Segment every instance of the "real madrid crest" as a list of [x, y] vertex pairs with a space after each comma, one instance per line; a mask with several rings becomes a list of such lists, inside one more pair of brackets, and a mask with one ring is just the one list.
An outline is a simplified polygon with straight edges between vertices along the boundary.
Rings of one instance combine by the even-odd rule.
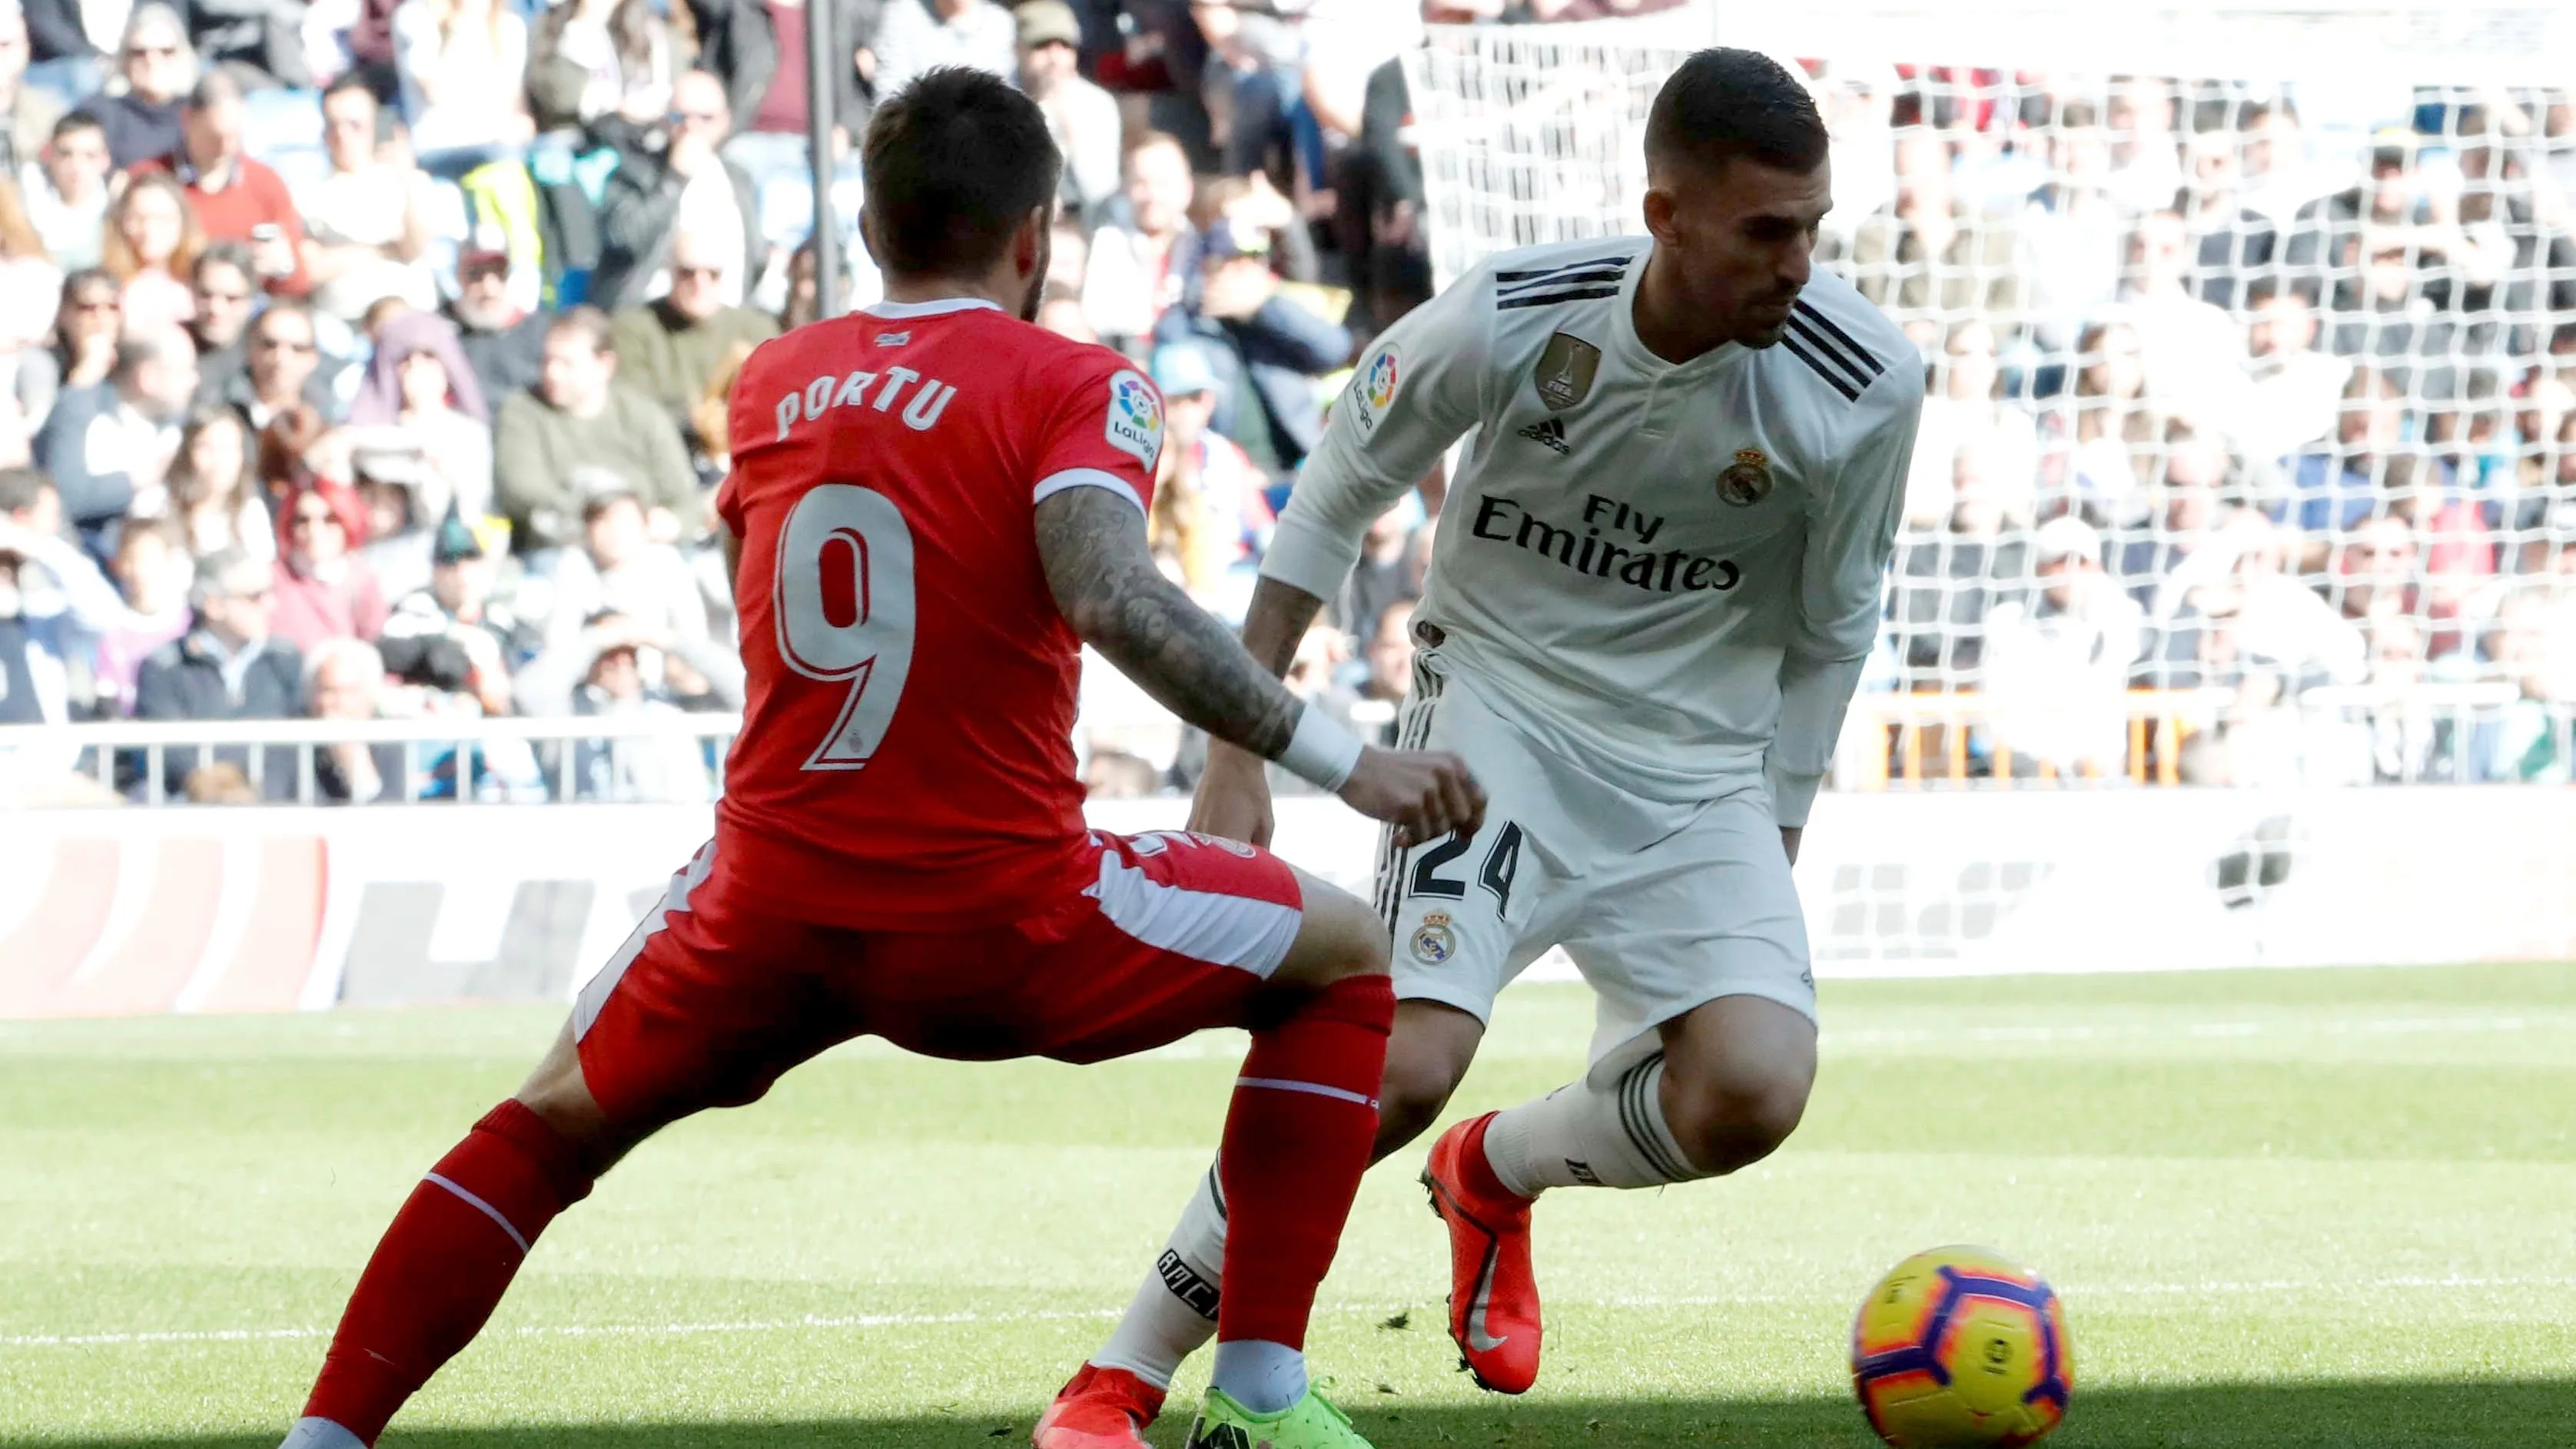
[[1451, 925], [1451, 916], [1444, 912], [1434, 911], [1425, 913], [1422, 924], [1410, 938], [1410, 952], [1416, 960], [1431, 965], [1442, 964], [1453, 956], [1456, 948], [1456, 937]]
[[1720, 498], [1730, 505], [1749, 506], [1762, 500], [1772, 491], [1774, 482], [1766, 456], [1760, 449], [1746, 448], [1735, 451], [1734, 463], [1719, 475], [1716, 486]]
[[1561, 411], [1582, 402], [1592, 387], [1602, 355], [1598, 348], [1563, 331], [1553, 334], [1539, 358], [1532, 375], [1535, 391], [1548, 410]]

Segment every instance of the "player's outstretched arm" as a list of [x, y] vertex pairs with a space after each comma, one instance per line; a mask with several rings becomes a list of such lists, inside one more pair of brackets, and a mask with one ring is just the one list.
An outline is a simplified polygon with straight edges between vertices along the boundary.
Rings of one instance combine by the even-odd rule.
[[[1196, 791], [1188, 828], [1267, 847], [1274, 825], [1268, 779], [1262, 758], [1221, 742], [1211, 744], [1206, 765]], [[1284, 677], [1294, 660], [1298, 646], [1323, 606], [1321, 598], [1280, 580], [1264, 577], [1256, 584], [1241, 638], [1246, 652], [1276, 677]]]
[[1162, 704], [1217, 739], [1272, 760], [1333, 791], [1365, 814], [1394, 823], [1415, 842], [1481, 823], [1483, 792], [1454, 755], [1372, 749], [1291, 694], [1224, 627], [1161, 574], [1150, 554], [1142, 515], [1129, 496], [1103, 488], [1077, 486], [1048, 496], [1035, 509], [1036, 540], [1051, 591], [1070, 628]]

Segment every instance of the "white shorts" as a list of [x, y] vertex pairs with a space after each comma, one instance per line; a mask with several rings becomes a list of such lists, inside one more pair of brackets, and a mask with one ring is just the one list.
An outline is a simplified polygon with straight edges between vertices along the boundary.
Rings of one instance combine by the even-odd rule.
[[1398, 998], [1441, 1002], [1487, 1022], [1499, 992], [1549, 948], [1561, 945], [1599, 997], [1591, 1057], [1597, 1065], [1669, 1020], [1717, 997], [1748, 995], [1775, 1001], [1814, 1019], [1815, 996], [1805, 924], [1765, 783], [1758, 771], [1713, 783], [1714, 798], [1682, 805], [1644, 799], [1549, 753], [1486, 708], [1468, 684], [1426, 650], [1417, 656], [1415, 687], [1398, 727], [1402, 747], [1452, 751], [1467, 761], [1488, 794], [1488, 811], [1480, 833], [1397, 851], [1388, 832], [1381, 837], [1375, 904], [1393, 932], [1393, 980]]

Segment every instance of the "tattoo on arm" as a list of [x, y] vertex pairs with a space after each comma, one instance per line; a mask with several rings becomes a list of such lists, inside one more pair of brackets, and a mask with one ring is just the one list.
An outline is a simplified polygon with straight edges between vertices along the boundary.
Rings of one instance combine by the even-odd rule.
[[1149, 552], [1142, 518], [1132, 501], [1095, 487], [1075, 487], [1050, 496], [1034, 510], [1039, 555], [1057, 605], [1073, 631], [1184, 721], [1265, 758], [1276, 758], [1288, 745], [1302, 705], [1252, 658], [1230, 632], [1160, 573]]

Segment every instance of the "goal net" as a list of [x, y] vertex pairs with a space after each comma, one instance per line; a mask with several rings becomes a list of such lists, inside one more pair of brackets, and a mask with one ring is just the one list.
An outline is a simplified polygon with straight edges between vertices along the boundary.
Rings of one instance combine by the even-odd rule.
[[2576, 7], [2553, 4], [2096, 4], [2089, 0], [1931, 0], [1764, 5], [1726, 0], [1626, 22], [1442, 28], [1406, 63], [1436, 275], [1444, 285], [1496, 249], [1639, 230], [1644, 116], [1659, 84], [1690, 51], [1714, 41], [1763, 49], [1807, 79], [1831, 128], [1836, 205], [1816, 251], [1916, 339], [1929, 388], [1879, 646], [1837, 761], [1839, 782], [1860, 785], [2567, 780], [2576, 741]]

